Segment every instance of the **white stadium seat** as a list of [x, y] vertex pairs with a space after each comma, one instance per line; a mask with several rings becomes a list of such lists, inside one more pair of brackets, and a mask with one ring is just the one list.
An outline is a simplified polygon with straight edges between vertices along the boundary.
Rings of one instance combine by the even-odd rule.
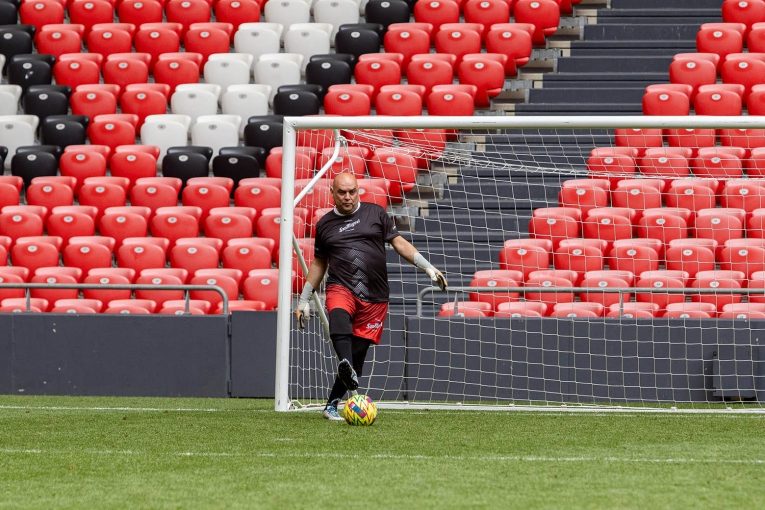
[[186, 115], [190, 117], [192, 124], [199, 115], [213, 115], [218, 113], [218, 103], [221, 87], [216, 84], [184, 84], [178, 86], [172, 95], [170, 103], [172, 113]]
[[304, 57], [301, 68], [304, 70], [305, 66], [312, 55], [321, 54], [326, 54], [330, 52], [330, 35], [332, 32], [332, 25], [328, 23], [296, 23], [291, 26], [284, 36], [284, 44], [285, 52], [300, 54]]
[[204, 67], [204, 76], [205, 82], [220, 85], [225, 90], [229, 85], [246, 84], [250, 82], [250, 71], [252, 66], [253, 56], [247, 53], [218, 53], [210, 55]]
[[10, 168], [11, 159], [18, 147], [33, 145], [35, 144], [35, 135], [39, 122], [39, 118], [35, 115], [8, 115], [6, 116], [0, 116], [0, 146], [5, 146], [8, 150], [8, 155], [5, 161], [5, 167]]
[[242, 119], [240, 126], [240, 137], [243, 133], [243, 130], [249, 117], [257, 115], [267, 115], [269, 112], [268, 101], [271, 96], [271, 87], [267, 85], [257, 84], [248, 84], [244, 85], [232, 85], [228, 87], [221, 97], [221, 106], [223, 114], [233, 114], [240, 115]]
[[234, 36], [234, 48], [236, 52], [249, 54], [253, 56], [253, 66], [259, 59], [261, 55], [265, 54], [278, 53], [280, 50], [280, 43], [283, 30], [283, 26], [278, 23], [242, 23]]
[[158, 164], [161, 168], [162, 159], [169, 147], [178, 146], [183, 146], [188, 144], [188, 135], [191, 119], [188, 115], [172, 114], [164, 114], [160, 115], [153, 115], [147, 116], [144, 123], [141, 128], [140, 135], [142, 144], [157, 146], [160, 150], [160, 154], [158, 160]]
[[214, 155], [217, 155], [221, 147], [237, 146], [239, 143], [239, 129], [242, 118], [238, 115], [206, 115], [198, 117], [196, 122], [191, 129], [191, 139], [192, 145], [198, 145], [211, 147]]
[[4, 84], [0, 86], [0, 115], [16, 115], [18, 112], [18, 105], [22, 92], [22, 88], [18, 85]]
[[317, 23], [328, 23], [332, 25], [333, 29], [330, 35], [331, 41], [334, 45], [334, 39], [340, 25], [345, 24], [354, 24], [359, 22], [359, 12], [358, 3], [354, 0], [317, 0], [313, 6], [314, 18]]
[[281, 23], [286, 31], [291, 25], [295, 23], [308, 23], [310, 20], [310, 4], [304, 0], [269, 0], [265, 5], [264, 11], [266, 23]]
[[269, 101], [270, 101], [280, 85], [299, 84], [301, 81], [301, 70], [304, 57], [299, 54], [283, 53], [281, 54], [269, 54], [261, 56], [260, 60], [255, 65], [254, 78], [256, 83], [260, 84], [269, 85], [272, 89]]

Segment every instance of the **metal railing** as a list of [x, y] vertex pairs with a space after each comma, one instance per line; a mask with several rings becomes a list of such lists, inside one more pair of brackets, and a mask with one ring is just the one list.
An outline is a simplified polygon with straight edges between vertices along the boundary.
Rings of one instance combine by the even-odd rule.
[[221, 298], [222, 315], [229, 315], [229, 300], [225, 291], [220, 287], [216, 285], [164, 285], [142, 284], [81, 284], [59, 283], [52, 284], [44, 283], [0, 283], [0, 290], [5, 289], [25, 289], [26, 311], [31, 311], [31, 291], [35, 289], [62, 290], [66, 289], [89, 290], [136, 290], [159, 291], [170, 291], [177, 290], [184, 291], [184, 298], [185, 302], [184, 313], [190, 313], [190, 292], [195, 291], [213, 291], [219, 294]]
[[[530, 293], [590, 293], [619, 294], [619, 312], [623, 314], [625, 301], [625, 294], [650, 293], [676, 295], [700, 295], [727, 294], [732, 295], [739, 294], [743, 295], [758, 294], [765, 296], [765, 288], [721, 288], [717, 289], [711, 288], [696, 289], [688, 288], [616, 287], [605, 288], [595, 287], [487, 287], [453, 286], [443, 291], [438, 287], [428, 287], [421, 290], [417, 293], [416, 310], [417, 317], [423, 317], [424, 298], [428, 294], [447, 294], [451, 292], [467, 294], [472, 293], [517, 293], [521, 294]], [[455, 312], [457, 307], [455, 299]]]

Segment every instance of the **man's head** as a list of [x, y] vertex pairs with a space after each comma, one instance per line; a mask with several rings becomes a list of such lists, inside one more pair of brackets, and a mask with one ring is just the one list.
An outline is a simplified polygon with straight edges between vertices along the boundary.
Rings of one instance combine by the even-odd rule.
[[339, 212], [346, 215], [354, 212], [359, 202], [358, 185], [356, 177], [350, 173], [345, 172], [337, 175], [334, 179], [331, 188], [333, 199], [336, 207]]

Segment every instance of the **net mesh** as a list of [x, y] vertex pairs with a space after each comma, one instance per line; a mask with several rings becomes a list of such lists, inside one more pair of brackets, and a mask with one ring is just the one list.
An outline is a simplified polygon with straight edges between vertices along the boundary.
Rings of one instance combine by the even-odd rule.
[[[450, 289], [441, 293], [425, 275], [387, 247], [390, 307], [383, 340], [368, 355], [360, 386], [375, 400], [429, 404], [538, 405], [721, 408], [736, 404], [758, 409], [764, 387], [760, 336], [765, 325], [765, 222], [765, 186], [760, 169], [762, 130], [666, 129], [543, 129], [483, 130], [298, 130], [298, 151], [316, 155], [316, 164], [296, 165], [296, 190], [303, 189], [319, 167], [327, 171], [296, 206], [305, 219], [305, 230], [297, 236], [311, 238], [316, 220], [332, 209], [328, 183], [340, 171], [354, 172], [359, 178], [361, 200], [379, 203], [393, 216], [402, 235], [447, 276]], [[306, 331], [290, 331], [289, 399], [295, 408], [324, 404], [338, 362], [319, 318], [314, 318]], [[296, 260], [293, 292], [299, 292], [304, 280]], [[313, 256], [311, 240], [299, 240], [308, 264]]]

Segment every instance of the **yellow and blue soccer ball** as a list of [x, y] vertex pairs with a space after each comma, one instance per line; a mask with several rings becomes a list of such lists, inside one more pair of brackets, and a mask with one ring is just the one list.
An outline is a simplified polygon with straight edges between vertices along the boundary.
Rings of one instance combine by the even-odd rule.
[[376, 405], [371, 398], [365, 395], [354, 395], [346, 401], [344, 408], [343, 415], [347, 423], [351, 425], [359, 425], [368, 426], [373, 424], [377, 415], [377, 409]]

